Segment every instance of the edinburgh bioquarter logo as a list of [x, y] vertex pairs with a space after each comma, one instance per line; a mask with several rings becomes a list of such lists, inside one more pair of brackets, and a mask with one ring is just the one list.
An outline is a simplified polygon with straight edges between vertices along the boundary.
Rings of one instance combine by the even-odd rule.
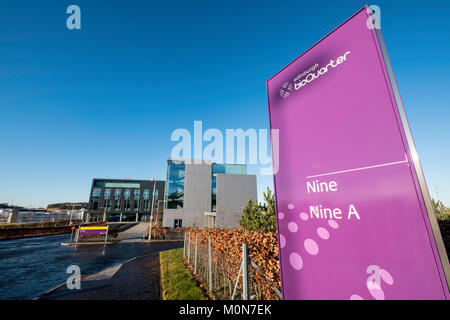
[[280, 90], [280, 96], [284, 98], [287, 98], [290, 94], [293, 88], [292, 82], [284, 82]]
[[330, 62], [326, 65], [320, 68], [318, 63], [316, 63], [296, 76], [292, 81], [287, 81], [283, 83], [280, 89], [280, 95], [282, 98], [286, 98], [290, 96], [293, 92], [298, 90], [321, 76], [325, 74], [330, 70], [347, 61], [348, 55], [352, 52], [348, 51], [343, 54], [343, 55], [338, 57], [334, 60], [330, 58]]

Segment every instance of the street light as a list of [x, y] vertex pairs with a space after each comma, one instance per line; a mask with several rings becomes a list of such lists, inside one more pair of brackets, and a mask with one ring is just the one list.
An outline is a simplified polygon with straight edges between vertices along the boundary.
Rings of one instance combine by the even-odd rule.
[[72, 212], [71, 210], [69, 225], [72, 225], [72, 216], [74, 209], [74, 205], [72, 205]]
[[153, 217], [154, 200], [156, 185], [156, 178], [153, 178], [152, 180], [154, 183], [153, 191], [152, 196], [151, 212], [149, 226], [149, 235], [148, 239], [151, 240], [152, 231]]

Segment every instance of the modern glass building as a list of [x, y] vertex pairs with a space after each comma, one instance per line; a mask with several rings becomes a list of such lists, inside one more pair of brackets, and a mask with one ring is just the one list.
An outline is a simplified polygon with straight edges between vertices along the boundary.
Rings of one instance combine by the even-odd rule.
[[116, 179], [93, 179], [88, 208], [88, 221], [128, 222], [134, 222], [149, 221], [153, 209], [155, 223], [161, 223], [164, 204], [164, 195], [165, 181]]
[[184, 194], [185, 165], [184, 163], [176, 163], [169, 159], [167, 169], [166, 200], [166, 208], [172, 209], [176, 209], [183, 208]]
[[217, 193], [217, 174], [236, 174], [247, 175], [247, 170], [246, 165], [236, 164], [220, 164], [212, 163], [212, 180], [211, 187], [212, 191], [211, 196], [212, 197], [211, 204], [211, 211], [216, 213]]
[[188, 226], [193, 227], [207, 227], [230, 228], [237, 227], [243, 208], [249, 199], [256, 199], [256, 175], [247, 175], [247, 169], [246, 165], [237, 164], [195, 163], [191, 160], [179, 160], [169, 159], [167, 167], [166, 199], [163, 216], [163, 226], [170, 227]]

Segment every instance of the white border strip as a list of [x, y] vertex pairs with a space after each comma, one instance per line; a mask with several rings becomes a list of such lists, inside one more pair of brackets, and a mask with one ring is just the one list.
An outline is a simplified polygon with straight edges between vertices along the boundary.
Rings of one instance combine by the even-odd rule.
[[382, 164], [364, 167], [358, 168], [350, 169], [339, 171], [327, 173], [326, 173], [315, 175], [305, 177], [308, 179], [311, 178], [330, 175], [344, 173], [348, 172], [364, 170], [374, 168], [388, 166], [400, 164], [409, 162], [406, 160], [402, 160], [404, 161], [400, 161]]

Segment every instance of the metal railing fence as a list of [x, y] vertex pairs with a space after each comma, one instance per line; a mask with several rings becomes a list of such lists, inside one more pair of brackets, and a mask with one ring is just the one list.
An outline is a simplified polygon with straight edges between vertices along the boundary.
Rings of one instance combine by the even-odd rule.
[[191, 266], [193, 272], [207, 289], [209, 294], [217, 300], [274, 300], [281, 299], [281, 289], [265, 277], [264, 270], [251, 260], [251, 255], [249, 255], [249, 246], [246, 244], [242, 244], [240, 258], [232, 257], [226, 252], [215, 250], [211, 243], [211, 238], [201, 241], [196, 233], [194, 239], [189, 232], [185, 232], [183, 255], [186, 263]]

